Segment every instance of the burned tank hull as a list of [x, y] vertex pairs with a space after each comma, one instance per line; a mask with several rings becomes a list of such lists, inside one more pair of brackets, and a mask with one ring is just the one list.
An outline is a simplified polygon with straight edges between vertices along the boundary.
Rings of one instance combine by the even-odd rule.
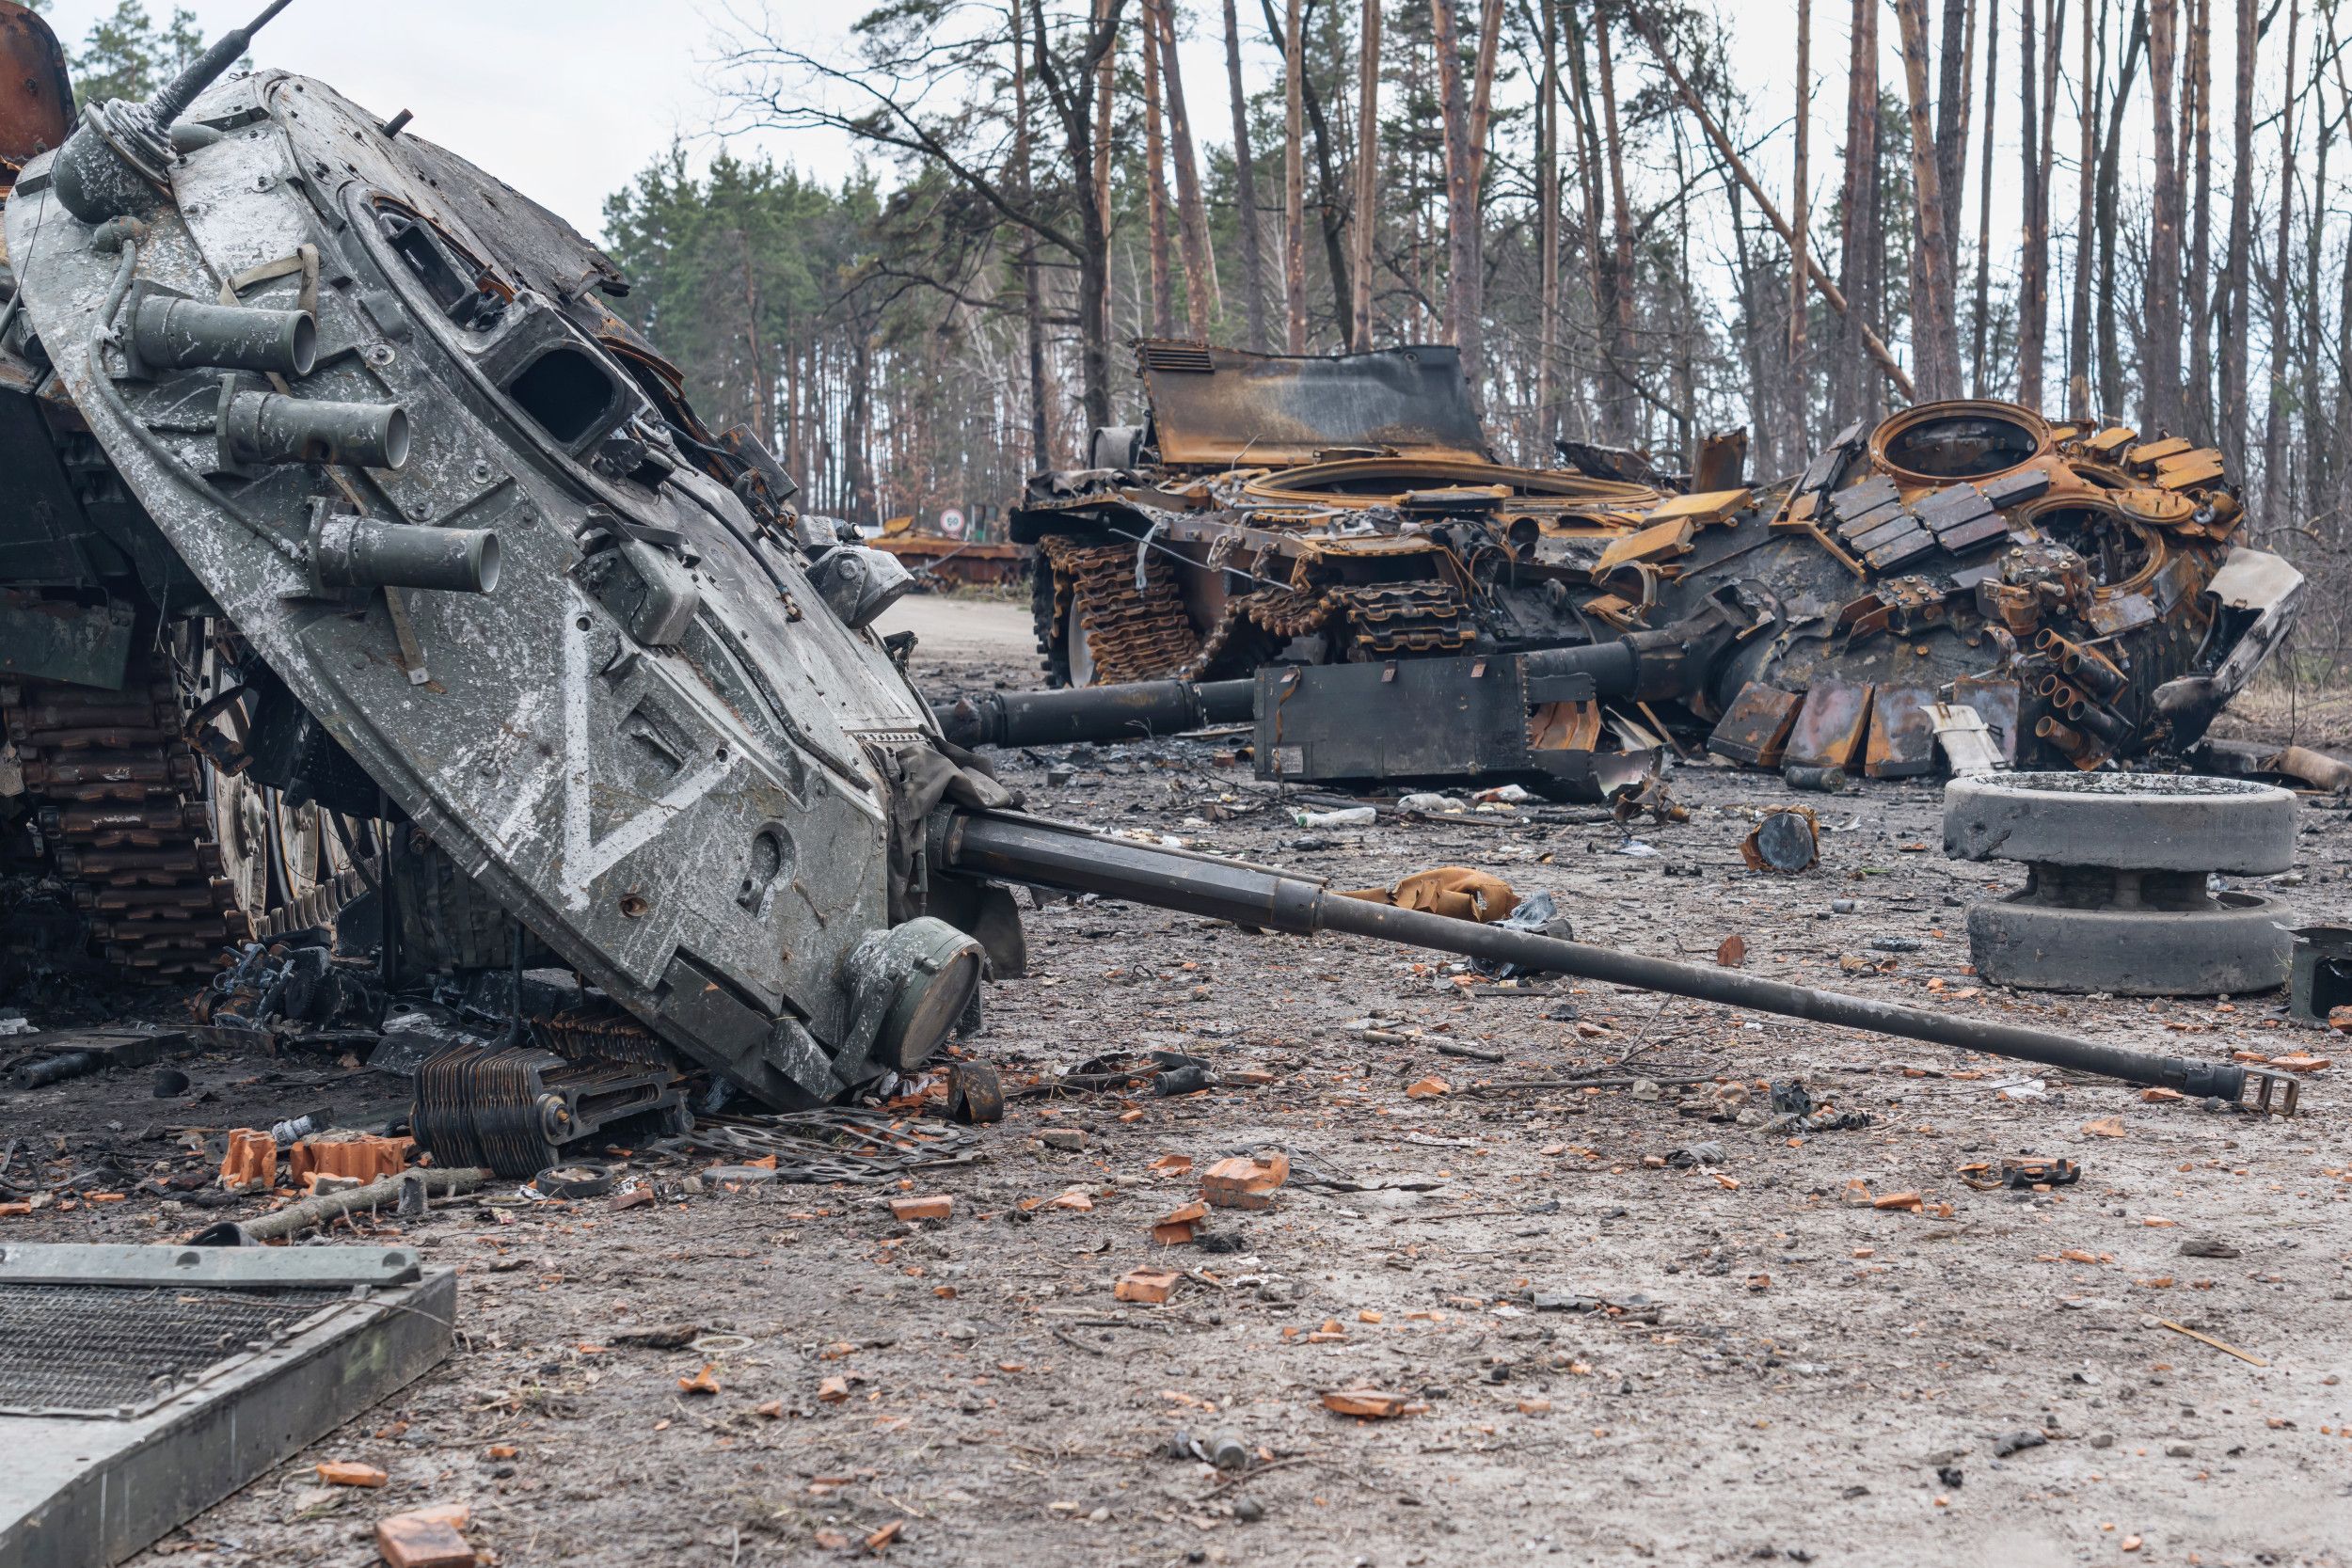
[[[2282, 560], [2237, 545], [2245, 516], [2214, 451], [2115, 427], [2052, 427], [2028, 410], [1992, 402], [1926, 404], [1837, 436], [1797, 478], [1756, 488], [1738, 481], [1739, 444], [1711, 442], [1694, 480], [1664, 480], [1627, 454], [1564, 446], [1566, 469], [1508, 470], [1486, 461], [1449, 350], [1418, 349], [1305, 362], [1148, 342], [1140, 348], [1153, 422], [1097, 439], [1118, 465], [1033, 480], [1013, 529], [1040, 546], [1039, 629], [1050, 678], [1078, 686], [1178, 679], [1193, 711], [1232, 713], [1248, 680], [1259, 776], [1317, 782], [1520, 781], [1581, 795], [1621, 788], [1668, 752], [1708, 749], [1740, 763], [1897, 777], [1936, 771], [1936, 705], [1976, 709], [2010, 761], [2081, 768], [2192, 743], [2293, 624], [2302, 580]], [[1137, 698], [983, 699], [946, 715], [965, 742], [1112, 739], [1137, 733], [1136, 712], [1172, 705]]]
[[[127, 748], [151, 747], [161, 772], [136, 803], [188, 863], [183, 927], [117, 919], [108, 955], [126, 964], [165, 947], [198, 968], [287, 887], [227, 877], [223, 795], [248, 786], [336, 818], [397, 820], [409, 846], [430, 845], [441, 881], [492, 907], [583, 976], [663, 1047], [769, 1105], [804, 1104], [925, 1057], [965, 1012], [984, 961], [980, 944], [926, 911], [982, 923], [986, 889], [917, 875], [905, 827], [944, 796], [1003, 801], [939, 752], [930, 715], [869, 623], [906, 585], [902, 568], [785, 505], [790, 483], [747, 435], [700, 426], [669, 369], [602, 305], [627, 284], [584, 239], [492, 178], [311, 80], [272, 71], [216, 82], [235, 54], [198, 67], [153, 104], [94, 107], [64, 148], [27, 157], [1, 213], [16, 281], [0, 346], [0, 429], [15, 443], [0, 491], [10, 612], [69, 629], [38, 643], [12, 637], [6, 722], [25, 771], [19, 825], [37, 842], [101, 802], [72, 788]], [[454, 1093], [504, 1085], [559, 1123], [571, 1101], [543, 1090], [568, 1068], [554, 1058], [452, 1076]], [[369, 881], [412, 875], [407, 855], [365, 856], [355, 869]]]

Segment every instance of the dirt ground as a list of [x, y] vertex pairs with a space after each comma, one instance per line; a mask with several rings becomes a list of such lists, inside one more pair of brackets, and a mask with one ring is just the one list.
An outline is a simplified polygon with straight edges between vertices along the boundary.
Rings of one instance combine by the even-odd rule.
[[[1263, 936], [1113, 902], [1054, 902], [1029, 917], [1032, 973], [990, 986], [988, 1029], [968, 1047], [1019, 1085], [1104, 1052], [1166, 1048], [1206, 1057], [1231, 1086], [1168, 1100], [1141, 1091], [1019, 1099], [974, 1163], [880, 1189], [779, 1185], [688, 1193], [686, 1164], [650, 1165], [666, 1201], [452, 1207], [396, 1234], [461, 1274], [459, 1349], [441, 1368], [135, 1559], [139, 1564], [365, 1564], [378, 1515], [467, 1498], [473, 1544], [500, 1565], [814, 1563], [875, 1553], [899, 1564], [1375, 1564], [1698, 1562], [2336, 1564], [2352, 1553], [2352, 1148], [2335, 1073], [2313, 1078], [2297, 1120], [2266, 1120], [1931, 1047], [1570, 982], [1464, 988], [1444, 962], [1350, 940]], [[1824, 800], [1821, 866], [1788, 879], [1749, 872], [1736, 850], [1756, 811], [1789, 798], [1778, 779], [1694, 766], [1675, 776], [1690, 822], [1625, 832], [1562, 811], [1499, 813], [1474, 823], [1304, 830], [1214, 741], [1001, 759], [1037, 810], [1366, 885], [1453, 863], [1556, 894], [1581, 938], [1707, 962], [1736, 934], [1751, 971], [2203, 1058], [2329, 1044], [2284, 1022], [2282, 995], [2157, 1004], [1986, 992], [1967, 972], [1962, 905], [2012, 878], [1941, 858], [1935, 787], [1883, 784]], [[189, 1065], [204, 1101], [145, 1101], [145, 1075], [0, 1096], [0, 1131], [72, 1167], [195, 1173], [166, 1128], [235, 1125], [327, 1101], [348, 1126], [400, 1115], [393, 1080], [333, 1066], [217, 1056]], [[912, 603], [925, 679], [948, 689], [1029, 679], [1025, 617], [1011, 606]], [[1153, 1164], [1282, 1149], [1294, 1174], [1267, 1211], [1214, 1211], [1202, 1244], [1154, 1246], [1150, 1227], [1196, 1193]], [[167, 1239], [218, 1215], [135, 1191], [128, 1200], [0, 1222], [0, 1239]], [[2274, 889], [2301, 919], [2349, 922], [2345, 816], [2307, 809], [2301, 869]], [[1789, 1136], [1717, 1119], [1790, 1076], [1867, 1127]], [[2027, 1152], [2079, 1162], [2080, 1183], [2043, 1192], [1978, 1191], [1961, 1168]], [[1322, 1394], [1360, 1386], [1405, 1397], [1393, 1419], [1334, 1415]], [[320, 1488], [311, 1465], [358, 1459], [391, 1472], [383, 1491]], [[1114, 1282], [1152, 1266], [1184, 1273], [1164, 1307], [1119, 1302]], [[678, 1323], [719, 1338], [666, 1353], [618, 1344], [628, 1332]], [[1221, 1472], [1174, 1446], [1180, 1434], [1252, 1450], [1249, 1469]], [[898, 1224], [888, 1196], [951, 1194], [946, 1221]], [[1851, 1185], [1921, 1195], [1920, 1212], [1855, 1206]], [[1561, 1084], [1616, 1063], [1614, 1088]], [[1712, 1142], [1690, 1169], [1661, 1158]], [[681, 1390], [707, 1365], [716, 1394]]]

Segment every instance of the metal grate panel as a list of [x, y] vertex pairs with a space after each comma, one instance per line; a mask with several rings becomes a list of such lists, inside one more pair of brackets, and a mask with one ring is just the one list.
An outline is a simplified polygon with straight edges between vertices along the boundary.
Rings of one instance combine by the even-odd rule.
[[0, 1414], [125, 1418], [152, 1408], [206, 1373], [279, 1340], [323, 1308], [351, 1296], [342, 1289], [294, 1289], [229, 1292], [101, 1287], [0, 1285]]

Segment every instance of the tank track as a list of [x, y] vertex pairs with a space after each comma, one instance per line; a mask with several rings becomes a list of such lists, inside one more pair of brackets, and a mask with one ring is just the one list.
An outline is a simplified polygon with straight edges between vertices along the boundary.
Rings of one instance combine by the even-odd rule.
[[1346, 658], [1359, 661], [1462, 652], [1476, 641], [1476, 629], [1467, 621], [1467, 605], [1451, 585], [1417, 583], [1325, 589], [1311, 593], [1268, 589], [1234, 599], [1185, 673], [1193, 679], [1206, 675], [1230, 650], [1249, 641], [1251, 632], [1264, 633], [1279, 642], [1319, 632], [1337, 631], [1336, 649]]
[[1039, 645], [1049, 676], [1058, 685], [1070, 681], [1065, 635], [1073, 604], [1078, 604], [1095, 662], [1096, 681], [1103, 684], [1174, 676], [1200, 679], [1227, 654], [1260, 632], [1280, 642], [1319, 632], [1334, 632], [1335, 652], [1358, 661], [1463, 652], [1477, 641], [1462, 594], [1451, 584], [1426, 582], [1330, 587], [1308, 591], [1266, 589], [1232, 599], [1207, 640], [1196, 637], [1173, 573], [1149, 575], [1142, 594], [1134, 587], [1134, 553], [1128, 546], [1091, 545], [1068, 536], [1051, 536], [1041, 542], [1041, 572], [1032, 596]]
[[1394, 657], [1462, 652], [1477, 640], [1475, 628], [1467, 619], [1467, 606], [1459, 592], [1448, 583], [1416, 583], [1330, 590], [1335, 615], [1345, 624], [1352, 657], [1367, 660]]
[[1167, 677], [1189, 667], [1200, 655], [1200, 641], [1191, 624], [1172, 569], [1147, 574], [1147, 587], [1138, 594], [1135, 583], [1135, 547], [1124, 544], [1093, 545], [1067, 536], [1049, 536], [1040, 543], [1054, 582], [1050, 627], [1067, 626], [1073, 603], [1086, 630], [1099, 685]]
[[[149, 979], [203, 976], [218, 970], [225, 946], [252, 939], [252, 923], [236, 902], [200, 792], [201, 764], [181, 732], [176, 688], [158, 657], [151, 655], [118, 692], [29, 678], [0, 684], [0, 727], [18, 751], [32, 816], [48, 870], [61, 884], [86, 928], [87, 956]], [[10, 920], [12, 938], [30, 938], [32, 923]]]

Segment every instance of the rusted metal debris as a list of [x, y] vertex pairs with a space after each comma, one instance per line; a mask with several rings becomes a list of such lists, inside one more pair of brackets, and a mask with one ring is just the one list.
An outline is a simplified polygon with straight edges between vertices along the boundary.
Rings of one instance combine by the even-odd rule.
[[925, 586], [1003, 586], [1021, 582], [1032, 572], [1032, 550], [1005, 541], [967, 541], [912, 531], [869, 539], [869, 546], [894, 557]]
[[[0, 95], [0, 196], [4, 196], [24, 162], [61, 144], [73, 125], [73, 95], [63, 52], [51, 31], [27, 8], [10, 0], [0, 0], [0, 82], [8, 83], [11, 90]], [[5, 248], [0, 248], [0, 263], [6, 261]]]
[[[1417, 348], [1302, 361], [1149, 341], [1138, 347], [1151, 422], [1099, 434], [1091, 469], [1037, 476], [1011, 515], [1014, 536], [1038, 542], [1037, 630], [1054, 685], [1177, 680], [1194, 708], [1234, 708], [1248, 679], [1259, 776], [1313, 783], [1513, 777], [1560, 791], [1604, 794], [1640, 779], [1669, 745], [1814, 777], [1920, 777], [1939, 770], [1937, 707], [1973, 709], [2006, 765], [2078, 768], [2191, 746], [2293, 625], [2304, 583], [2281, 559], [2238, 544], [2245, 515], [2214, 451], [2111, 425], [2055, 425], [2012, 404], [1960, 402], [1921, 405], [1841, 433], [1795, 478], [1750, 487], [1728, 440], [1711, 444], [1692, 481], [1664, 478], [1619, 454], [1562, 448], [1594, 468], [1518, 469], [1490, 462], [1448, 348]], [[983, 701], [949, 720], [966, 744], [1124, 738], [1134, 719], [1073, 696]]]

